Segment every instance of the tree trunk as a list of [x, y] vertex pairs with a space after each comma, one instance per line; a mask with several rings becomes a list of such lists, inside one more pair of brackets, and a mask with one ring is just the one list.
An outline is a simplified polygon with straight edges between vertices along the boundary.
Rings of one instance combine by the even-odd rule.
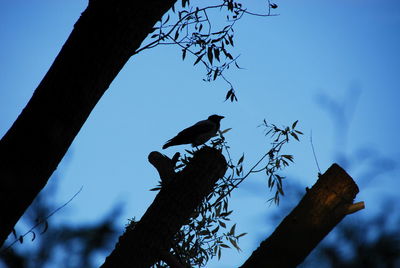
[[[164, 177], [164, 185], [149, 208], [143, 216], [140, 221], [127, 227], [125, 232], [120, 238], [115, 248], [102, 266], [102, 268], [115, 267], [149, 267], [157, 261], [164, 258], [165, 252], [169, 252], [173, 236], [178, 232], [182, 225], [186, 223], [204, 198], [213, 191], [214, 186], [218, 179], [222, 177], [226, 172], [227, 166], [226, 160], [218, 150], [208, 147], [204, 147], [193, 155], [193, 157], [184, 169], [168, 180], [167, 183]], [[164, 163], [159, 162], [161, 166]]]
[[307, 192], [300, 202], [282, 222], [270, 236], [260, 244], [259, 248], [255, 250], [247, 261], [241, 266], [242, 268], [263, 267], [295, 267], [301, 263], [317, 245], [345, 216], [358, 210], [364, 208], [363, 203], [353, 204], [353, 200], [359, 191], [358, 187], [350, 176], [340, 167], [334, 163], [318, 180], [312, 188], [307, 190]]
[[75, 25], [71, 34], [29, 102], [18, 118], [0, 142], [0, 245], [2, 245], [15, 224], [40, 191], [44, 187], [92, 110], [118, 73], [133, 53], [151, 31], [154, 25], [162, 16], [174, 4], [176, 0], [131, 1], [127, 0], [113, 1], [103, 0], [89, 0], [89, 6], [83, 13]]

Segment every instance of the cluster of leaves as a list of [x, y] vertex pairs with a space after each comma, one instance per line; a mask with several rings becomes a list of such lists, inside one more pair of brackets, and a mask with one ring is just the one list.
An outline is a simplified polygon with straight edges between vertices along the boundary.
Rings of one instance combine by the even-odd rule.
[[[263, 120], [263, 124], [259, 125], [265, 128], [265, 136], [269, 136], [273, 140], [271, 143], [271, 147], [256, 163], [245, 174], [243, 169], [244, 153], [236, 163], [234, 164], [229, 152], [230, 148], [226, 142], [222, 134], [230, 130], [230, 128], [220, 133], [220, 137], [213, 144], [218, 148], [223, 148], [226, 150], [229, 161], [229, 167], [231, 171], [230, 175], [224, 178], [225, 182], [224, 187], [220, 186], [226, 191], [222, 196], [228, 196], [232, 190], [236, 188], [252, 173], [265, 172], [268, 179], [268, 186], [271, 190], [275, 189], [275, 195], [268, 201], [274, 201], [275, 204], [279, 205], [280, 197], [284, 195], [282, 180], [286, 178], [278, 174], [278, 173], [288, 166], [290, 162], [293, 162], [293, 155], [285, 154], [281, 153], [284, 145], [290, 142], [292, 138], [299, 141], [299, 135], [304, 134], [296, 128], [298, 121], [297, 119], [291, 126], [282, 127], [278, 127], [274, 124], [270, 124], [265, 120]], [[265, 164], [265, 159], [267, 160]]]
[[270, 135], [275, 140], [271, 143], [272, 147], [267, 153], [268, 157], [268, 162], [262, 169], [257, 171], [265, 170], [265, 172], [268, 178], [268, 187], [271, 189], [276, 188], [274, 197], [269, 200], [274, 202], [279, 205], [280, 195], [284, 195], [282, 180], [286, 178], [276, 173], [289, 165], [289, 162], [293, 162], [293, 155], [285, 154], [281, 154], [282, 147], [289, 142], [291, 138], [293, 138], [298, 141], [299, 141], [298, 135], [303, 135], [303, 133], [296, 129], [298, 121], [297, 119], [291, 126], [292, 127], [287, 126], [283, 128], [280, 128], [273, 124], [268, 124], [266, 120], [264, 120], [261, 126], [265, 127], [266, 132], [266, 136]]
[[[180, 262], [192, 267], [205, 267], [208, 261], [216, 255], [220, 260], [222, 248], [229, 248], [233, 247], [240, 251], [238, 244], [239, 238], [247, 234], [246, 233], [236, 234], [236, 223], [229, 228], [226, 223], [230, 221], [229, 216], [233, 210], [228, 211], [228, 205], [227, 201], [221, 201], [210, 206], [211, 199], [215, 199], [215, 193], [207, 198], [195, 213], [197, 216], [191, 218], [187, 224], [183, 226], [179, 232], [174, 237], [172, 244], [171, 253], [179, 258]], [[154, 267], [168, 267], [160, 262]]]
[[[178, 45], [182, 51], [182, 59], [185, 60], [187, 53], [195, 57], [194, 64], [195, 65], [201, 62], [206, 69], [206, 77], [204, 81], [214, 81], [219, 77], [226, 81], [230, 87], [226, 96], [226, 100], [237, 101], [237, 99], [234, 88], [231, 82], [224, 76], [223, 72], [233, 64], [240, 69], [237, 62], [238, 56], [234, 57], [230, 52], [234, 45], [234, 24], [246, 14], [261, 16], [272, 16], [271, 9], [277, 9], [278, 5], [268, 2], [266, 14], [258, 14], [250, 12], [240, 3], [233, 0], [220, 0], [219, 4], [201, 7], [197, 5], [196, 7], [192, 6], [189, 0], [183, 0], [181, 10], [172, 9], [172, 13], [168, 13], [159, 23], [154, 29], [153, 33], [150, 37], [153, 41], [135, 51], [135, 54], [145, 49], [151, 48], [160, 45]], [[226, 20], [221, 25], [217, 23], [220, 19], [216, 18], [210, 18], [215, 14], [224, 17], [226, 16]]]

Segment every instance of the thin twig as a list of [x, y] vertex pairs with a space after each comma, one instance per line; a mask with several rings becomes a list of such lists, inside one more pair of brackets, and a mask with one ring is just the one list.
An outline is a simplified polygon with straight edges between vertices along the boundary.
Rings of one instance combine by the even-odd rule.
[[49, 218], [67, 205], [82, 191], [83, 187], [82, 185], [81, 188], [65, 203], [64, 204], [53, 211], [48, 215], [44, 218], [40, 220], [31, 228], [25, 233], [17, 238], [9, 245], [0, 251], [2, 253], [9, 249], [16, 243], [19, 241], [21, 237], [25, 237], [27, 235], [32, 232], [33, 234], [33, 230], [40, 225], [46, 222]]
[[312, 135], [312, 131], [311, 129], [310, 140], [311, 145], [314, 158], [315, 161], [320, 175], [321, 174], [322, 174], [320, 169], [318, 161], [316, 155], [313, 144]]

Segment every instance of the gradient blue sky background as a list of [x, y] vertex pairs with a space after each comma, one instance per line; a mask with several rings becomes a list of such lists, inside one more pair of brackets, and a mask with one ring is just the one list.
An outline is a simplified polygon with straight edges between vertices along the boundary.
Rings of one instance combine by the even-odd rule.
[[[119, 74], [87, 120], [58, 169], [59, 174], [57, 202], [64, 203], [83, 185], [83, 191], [63, 212], [55, 215], [50, 221], [75, 223], [96, 221], [118, 202], [124, 203], [124, 215], [118, 220], [122, 230], [128, 218], [140, 218], [156, 194], [147, 190], [157, 185], [158, 173], [147, 161], [148, 152], [161, 149], [162, 144], [182, 129], [215, 113], [224, 115], [221, 129], [233, 128], [225, 135], [237, 160], [245, 152], [245, 166], [249, 168], [268, 147], [269, 142], [257, 126], [265, 119], [279, 125], [287, 125], [299, 119], [298, 126], [305, 134], [300, 143], [294, 142], [287, 147], [287, 152], [295, 155], [295, 163], [284, 172], [288, 177], [287, 184], [294, 180], [304, 186], [311, 186], [316, 180], [317, 169], [313, 158], [309, 140], [311, 132], [321, 168], [323, 172], [333, 163], [335, 153], [352, 153], [363, 147], [376, 149], [376, 154], [397, 161], [400, 155], [398, 133], [399, 129], [400, 31], [400, 2], [393, 0], [309, 1], [277, 1], [279, 16], [266, 18], [246, 17], [237, 23], [235, 53], [240, 54], [239, 63], [245, 70], [231, 69], [226, 75], [237, 88], [238, 103], [223, 102], [228, 86], [222, 81], [207, 83], [202, 81], [205, 71], [200, 65], [193, 67], [194, 57], [182, 61], [179, 47], [166, 46], [144, 51], [130, 60]], [[87, 5], [87, 1], [44, 1], [0, 0], [0, 136], [4, 135], [26, 104], [58, 53], [80, 15]], [[207, 267], [231, 267], [242, 263], [274, 227], [267, 225], [266, 215], [274, 209], [265, 202], [271, 197], [264, 177], [260, 174], [252, 177], [232, 195], [231, 207], [236, 212], [231, 221], [238, 223], [237, 231], [250, 233], [241, 239], [242, 253], [226, 250], [220, 263], [214, 262]], [[357, 200], [366, 202], [367, 209], [349, 217], [372, 214], [378, 209], [382, 196], [399, 196], [399, 171], [395, 170], [362, 188]], [[323, 94], [337, 101], [346, 103], [345, 114], [350, 121], [347, 135], [335, 124], [318, 99]], [[258, 11], [265, 7], [263, 1], [250, 1], [249, 10]], [[183, 151], [186, 146], [168, 148], [165, 153], [172, 156], [175, 151]], [[347, 170], [357, 182], [358, 170]], [[388, 163], [366, 163], [383, 166]], [[338, 121], [342, 127], [346, 122]]]

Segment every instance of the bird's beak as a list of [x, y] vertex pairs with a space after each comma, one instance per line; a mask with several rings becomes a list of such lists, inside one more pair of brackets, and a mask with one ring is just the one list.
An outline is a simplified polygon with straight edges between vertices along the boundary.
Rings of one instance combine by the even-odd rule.
[[220, 119], [223, 119], [225, 117], [223, 116], [219, 116]]

